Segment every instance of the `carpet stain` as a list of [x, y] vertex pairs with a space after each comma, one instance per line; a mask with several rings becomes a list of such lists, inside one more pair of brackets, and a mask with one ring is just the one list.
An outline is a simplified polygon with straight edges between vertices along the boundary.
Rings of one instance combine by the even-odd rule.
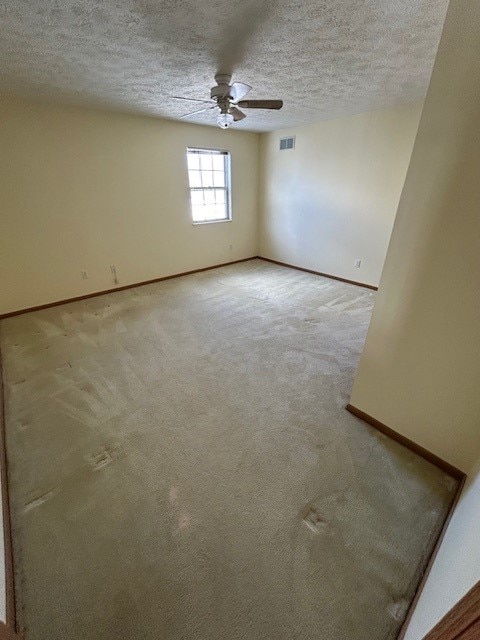
[[105, 450], [104, 451], [92, 457], [93, 467], [96, 470], [100, 469], [105, 466], [112, 462], [112, 457], [109, 451]]
[[318, 534], [324, 531], [327, 527], [327, 523], [323, 516], [313, 507], [309, 506], [305, 508], [302, 517], [303, 521], [308, 528], [315, 533]]
[[48, 491], [41, 495], [35, 498], [26, 504], [25, 504], [23, 509], [24, 513], [26, 513], [33, 509], [41, 506], [56, 494], [57, 492], [54, 488], [53, 490]]
[[123, 447], [117, 443], [116, 445], [108, 446], [103, 447], [99, 452], [91, 456], [90, 460], [92, 467], [95, 471], [99, 470], [105, 467], [113, 462], [121, 456], [124, 452]]
[[403, 599], [392, 603], [388, 606], [388, 612], [394, 620], [398, 621], [402, 621], [406, 614], [409, 607], [409, 602], [407, 599]]

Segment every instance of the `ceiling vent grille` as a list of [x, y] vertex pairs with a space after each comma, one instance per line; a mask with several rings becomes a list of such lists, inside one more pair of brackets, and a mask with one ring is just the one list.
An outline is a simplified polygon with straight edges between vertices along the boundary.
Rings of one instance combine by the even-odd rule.
[[294, 136], [290, 137], [280, 138], [280, 151], [287, 150], [293, 150], [295, 147], [295, 137]]

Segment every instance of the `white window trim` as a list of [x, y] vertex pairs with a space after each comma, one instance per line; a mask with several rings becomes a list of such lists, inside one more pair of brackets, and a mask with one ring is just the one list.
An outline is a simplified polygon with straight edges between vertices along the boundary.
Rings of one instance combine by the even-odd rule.
[[[224, 149], [201, 147], [186, 147], [185, 159], [187, 174], [189, 205], [191, 224], [195, 226], [199, 225], [223, 223], [232, 221], [232, 201], [231, 194], [232, 190], [231, 165], [231, 154], [229, 150]], [[193, 216], [191, 200], [191, 191], [188, 164], [188, 151], [209, 152], [215, 152], [225, 156], [227, 165], [226, 178], [225, 182], [227, 213], [227, 217], [213, 220], [195, 221], [193, 220]]]

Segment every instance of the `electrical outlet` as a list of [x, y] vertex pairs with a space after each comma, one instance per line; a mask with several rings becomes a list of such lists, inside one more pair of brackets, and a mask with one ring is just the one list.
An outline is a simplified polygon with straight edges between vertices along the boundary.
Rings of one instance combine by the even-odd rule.
[[88, 275], [86, 271], [81, 271], [81, 276], [83, 280], [88, 279]]
[[357, 268], [360, 268], [361, 266], [361, 259], [357, 259], [355, 262], [355, 265], [353, 265]]

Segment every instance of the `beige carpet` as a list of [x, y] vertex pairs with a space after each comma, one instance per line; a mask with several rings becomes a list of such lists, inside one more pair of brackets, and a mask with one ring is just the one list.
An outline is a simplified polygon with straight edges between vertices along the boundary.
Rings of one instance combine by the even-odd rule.
[[385, 640], [395, 638], [453, 496], [455, 483], [436, 468], [370, 428], [344, 410], [376, 294], [364, 289], [257, 260], [12, 318], [1, 322], [1, 342], [6, 383], [6, 415], [19, 621], [29, 640], [264, 640]]

